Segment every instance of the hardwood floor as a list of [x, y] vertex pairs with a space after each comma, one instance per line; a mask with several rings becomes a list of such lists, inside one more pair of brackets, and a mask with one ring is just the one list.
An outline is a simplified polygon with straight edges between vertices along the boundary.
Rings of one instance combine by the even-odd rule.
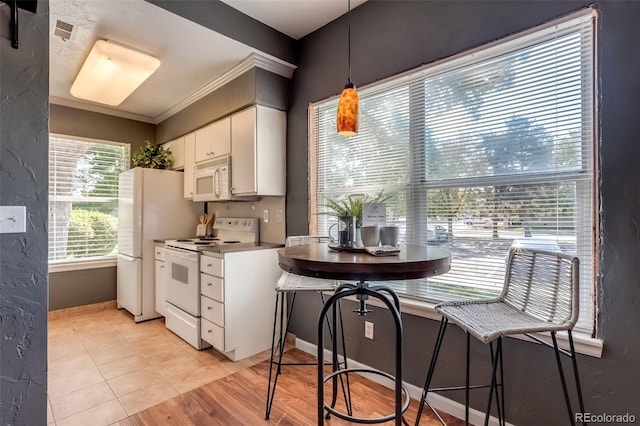
[[[283, 367], [283, 372], [280, 376], [272, 410], [270, 420], [264, 420], [266, 392], [269, 362], [265, 361], [182, 394], [131, 416], [117, 423], [121, 426], [194, 425], [222, 425], [226, 426], [239, 425], [316, 425], [316, 370], [312, 367]], [[393, 412], [393, 392], [387, 388], [357, 375], [350, 375], [354, 413], [358, 417], [379, 417]], [[291, 349], [285, 354], [291, 362], [304, 362], [313, 361], [314, 357], [297, 349]], [[425, 407], [420, 425], [441, 425], [429, 408]], [[408, 423], [413, 425], [417, 412], [417, 401], [413, 400], [404, 416]], [[463, 421], [444, 414], [444, 420], [450, 425], [462, 425]], [[349, 424], [349, 422], [333, 417], [324, 422], [329, 425]], [[344, 413], [344, 403], [338, 399], [337, 409]]]

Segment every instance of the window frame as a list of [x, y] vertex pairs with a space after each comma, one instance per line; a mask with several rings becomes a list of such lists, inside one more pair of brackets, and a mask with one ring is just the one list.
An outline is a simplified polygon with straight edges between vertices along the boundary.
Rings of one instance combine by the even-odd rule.
[[[83, 270], [110, 267], [115, 267], [117, 262], [117, 256], [115, 253], [110, 256], [96, 256], [92, 258], [80, 258], [76, 260], [68, 259], [53, 260], [49, 259], [50, 253], [48, 250], [48, 269], [49, 273]], [[59, 138], [81, 143], [87, 143], [116, 146], [124, 148], [125, 152], [123, 157], [124, 163], [124, 168], [122, 171], [128, 170], [131, 166], [131, 143], [84, 137], [51, 132], [49, 135], [50, 140], [53, 138]], [[51, 197], [49, 197], [48, 208], [51, 209], [52, 203]], [[117, 202], [117, 197], [107, 197], [112, 198]], [[86, 197], [89, 201], [92, 197]], [[117, 248], [117, 236], [116, 238], [116, 250]], [[49, 182], [49, 186], [53, 183]]]
[[[520, 44], [533, 43], [538, 40], [548, 40], [550, 35], [574, 25], [576, 20], [591, 20], [593, 49], [592, 56], [592, 111], [585, 111], [592, 119], [593, 148], [587, 151], [594, 157], [589, 159], [593, 170], [591, 220], [593, 225], [592, 246], [593, 276], [590, 280], [594, 288], [592, 304], [593, 308], [592, 325], [593, 333], [578, 332], [577, 347], [578, 351], [597, 357], [601, 356], [602, 348], [602, 340], [595, 338], [597, 330], [597, 278], [598, 240], [599, 228], [597, 178], [598, 173], [597, 146], [598, 125], [597, 120], [597, 57], [595, 52], [597, 11], [591, 7], [562, 17], [544, 24], [476, 48], [388, 78], [360, 88], [360, 92], [365, 92], [369, 95], [384, 91], [391, 87], [398, 88], [404, 79], [408, 84], [416, 74], [423, 74], [436, 67], [439, 72], [444, 72], [498, 56], [514, 50], [512, 45], [514, 41]], [[338, 96], [335, 96], [310, 104], [308, 111], [309, 171], [308, 177], [309, 189], [309, 234], [316, 234], [318, 229], [317, 214], [320, 202], [316, 196], [318, 166], [317, 161], [315, 116], [317, 108], [330, 102], [335, 102]], [[405, 296], [398, 294], [402, 301], [402, 312], [434, 319], [439, 318], [433, 309], [434, 303]], [[449, 183], [445, 180], [436, 182], [425, 182], [425, 188], [445, 187]], [[582, 173], [583, 169], [559, 173], [568, 180]], [[481, 182], [490, 182], [493, 178], [472, 178], [473, 186], [481, 186]], [[574, 179], [575, 185], [581, 185], [580, 179]], [[410, 145], [412, 150], [415, 144], [411, 140]], [[411, 110], [410, 114], [421, 112]], [[407, 210], [407, 216], [411, 213]]]

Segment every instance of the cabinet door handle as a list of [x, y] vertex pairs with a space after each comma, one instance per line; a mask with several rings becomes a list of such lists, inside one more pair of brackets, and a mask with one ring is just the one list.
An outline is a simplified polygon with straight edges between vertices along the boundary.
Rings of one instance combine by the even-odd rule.
[[160, 268], [163, 269], [166, 267], [164, 265], [160, 265]]
[[208, 334], [212, 334], [212, 330], [210, 329], [207, 330]]
[[207, 308], [208, 310], [212, 310], [212, 306], [208, 306]]
[[206, 265], [208, 268], [212, 267], [212, 264], [208, 264]]
[[208, 286], [212, 286], [212, 283], [210, 282], [207, 283]]

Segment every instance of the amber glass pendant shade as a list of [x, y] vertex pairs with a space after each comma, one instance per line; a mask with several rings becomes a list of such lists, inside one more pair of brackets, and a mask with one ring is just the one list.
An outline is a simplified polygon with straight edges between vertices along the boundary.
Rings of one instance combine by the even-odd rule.
[[352, 83], [348, 83], [342, 93], [339, 101], [336, 120], [338, 134], [346, 136], [353, 136], [357, 134], [359, 122], [359, 98], [355, 87]]

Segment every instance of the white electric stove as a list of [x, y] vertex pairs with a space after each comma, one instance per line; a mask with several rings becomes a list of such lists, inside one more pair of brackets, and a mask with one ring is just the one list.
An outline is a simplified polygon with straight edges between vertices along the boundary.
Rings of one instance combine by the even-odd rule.
[[204, 247], [219, 246], [231, 244], [254, 244], [259, 243], [259, 219], [255, 218], [218, 218], [214, 220], [213, 228], [215, 237], [205, 237], [170, 240], [165, 241], [165, 246], [192, 251], [198, 251]]
[[[165, 326], [197, 349], [203, 349], [209, 346], [201, 337], [201, 305], [200, 301], [201, 284], [200, 252], [206, 247], [209, 252], [219, 248], [222, 257], [225, 248], [259, 246], [259, 218], [217, 218], [214, 223], [213, 229], [215, 237], [199, 238], [188, 238], [165, 241], [165, 264], [167, 268], [166, 284], [167, 282]], [[251, 263], [249, 250], [246, 260]]]

